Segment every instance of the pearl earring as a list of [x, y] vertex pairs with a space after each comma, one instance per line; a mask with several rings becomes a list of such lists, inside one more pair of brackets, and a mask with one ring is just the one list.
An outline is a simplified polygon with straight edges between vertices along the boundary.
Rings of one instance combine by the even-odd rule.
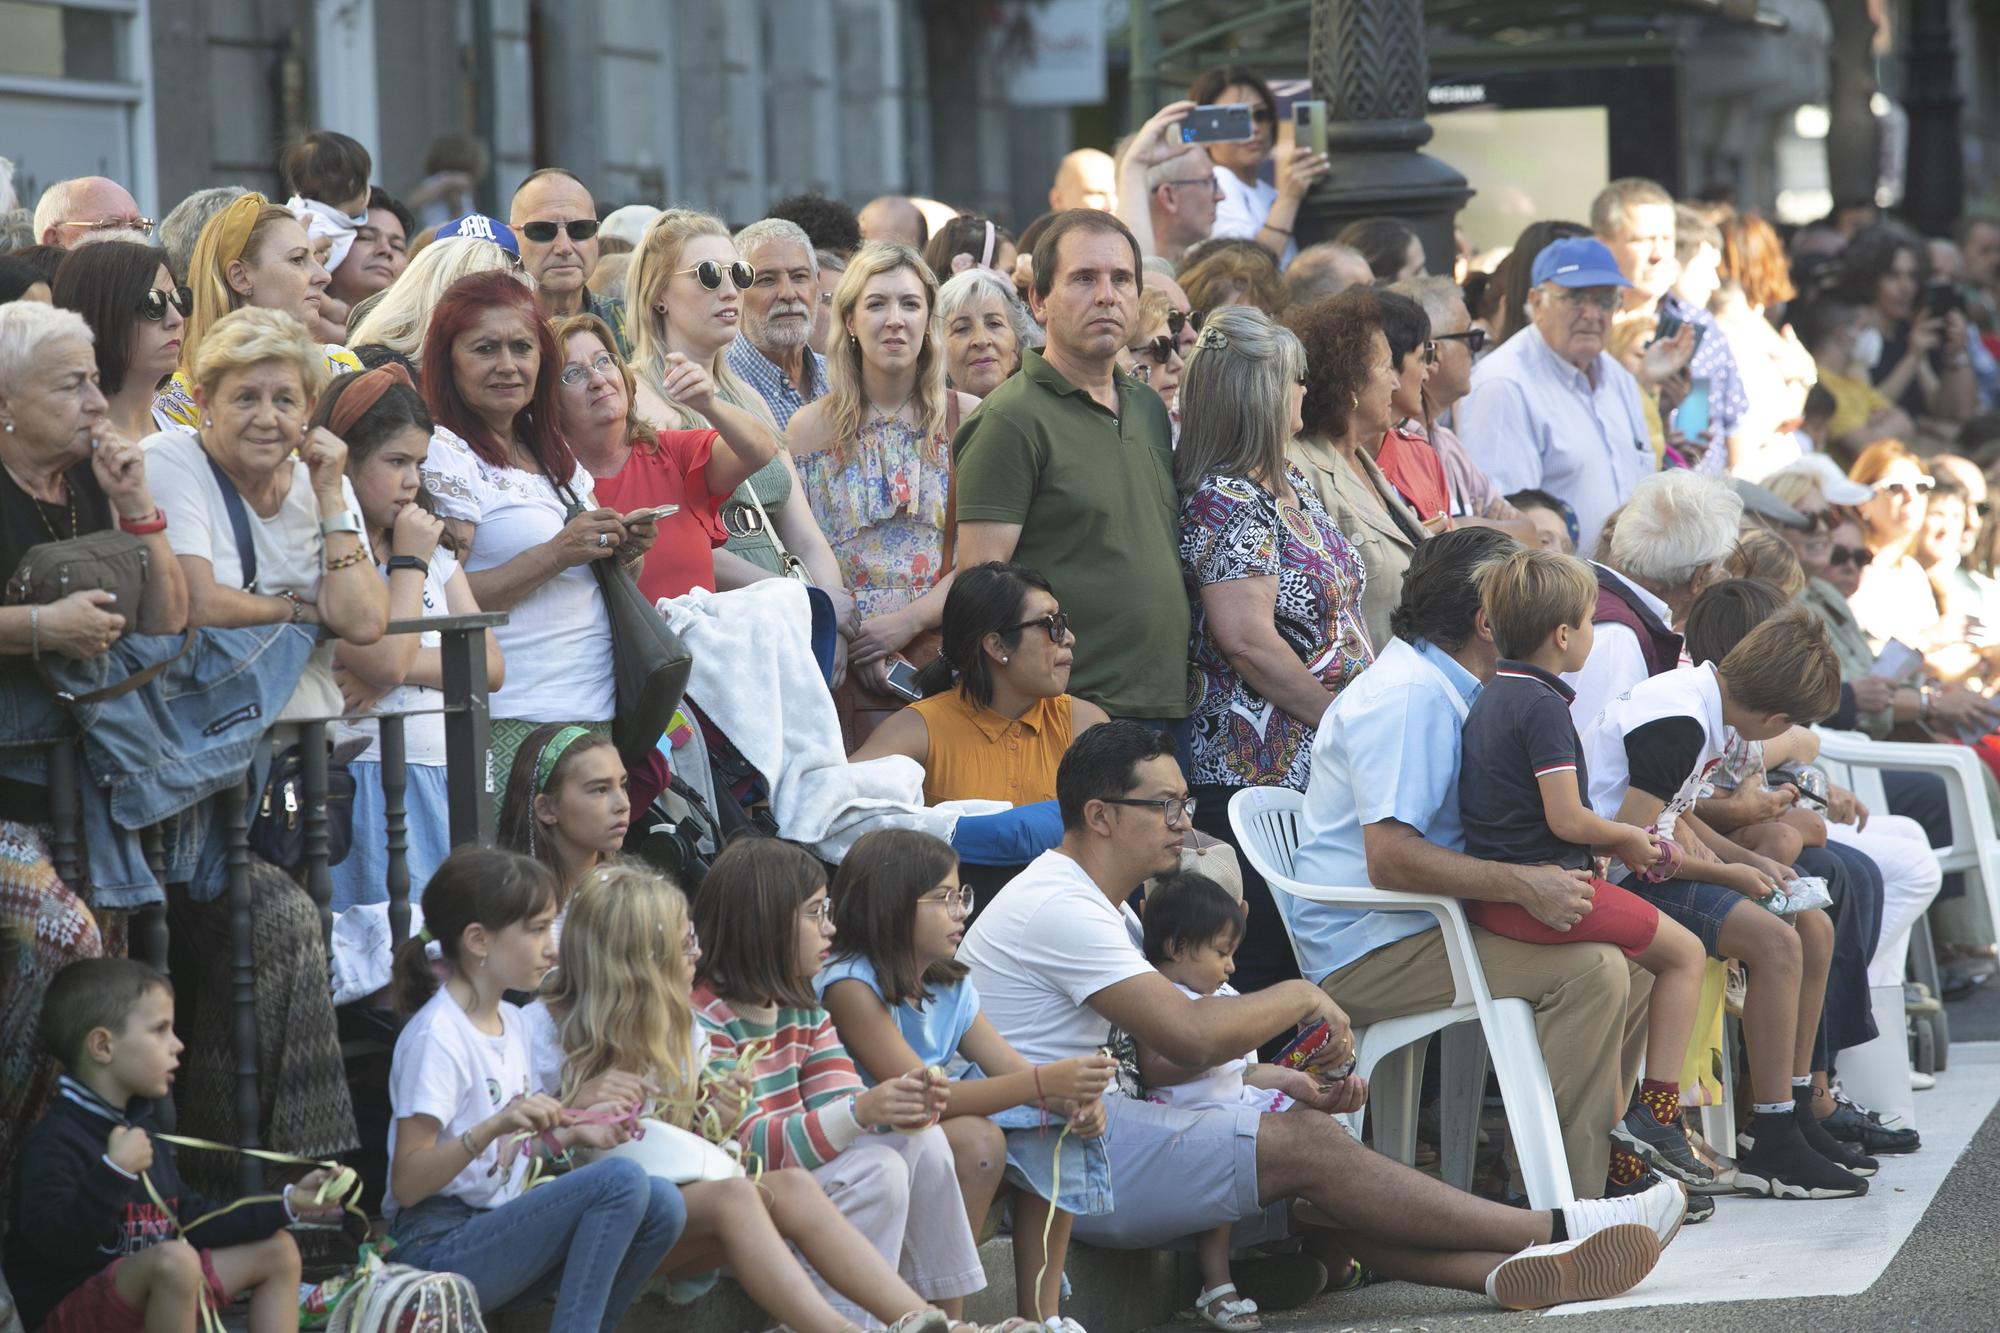
[[15, 424], [10, 420], [4, 423], [4, 431], [10, 434], [15, 432]]
[[1010, 658], [1004, 655], [1001, 659], [1002, 663], [1005, 664], [1009, 662]]

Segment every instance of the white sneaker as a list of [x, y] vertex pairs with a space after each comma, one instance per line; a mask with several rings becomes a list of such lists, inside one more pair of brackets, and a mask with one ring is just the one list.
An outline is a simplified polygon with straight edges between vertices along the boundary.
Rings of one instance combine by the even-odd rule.
[[1052, 1333], [1087, 1333], [1084, 1327], [1074, 1318], [1058, 1315], [1044, 1321], [1046, 1328]]
[[1498, 1305], [1509, 1310], [1532, 1310], [1564, 1303], [1610, 1298], [1631, 1289], [1648, 1275], [1659, 1259], [1659, 1242], [1651, 1228], [1638, 1222], [1609, 1225], [1584, 1238], [1529, 1247], [1499, 1264], [1487, 1277], [1486, 1294]]
[[1913, 1069], [1909, 1077], [1913, 1091], [1927, 1091], [1935, 1088], [1937, 1081], [1934, 1075]]
[[1579, 1240], [1612, 1226], [1635, 1223], [1649, 1227], [1655, 1235], [1659, 1249], [1664, 1250], [1680, 1229], [1687, 1210], [1687, 1194], [1684, 1186], [1675, 1180], [1662, 1176], [1654, 1186], [1632, 1195], [1600, 1199], [1579, 1199], [1562, 1207], [1569, 1238]]

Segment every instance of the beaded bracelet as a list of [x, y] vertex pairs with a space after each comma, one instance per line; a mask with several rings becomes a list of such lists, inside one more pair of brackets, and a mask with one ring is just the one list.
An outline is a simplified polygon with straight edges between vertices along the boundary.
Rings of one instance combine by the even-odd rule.
[[345, 555], [327, 559], [324, 564], [324, 572], [329, 573], [337, 572], [360, 563], [366, 556], [365, 549], [358, 547]]

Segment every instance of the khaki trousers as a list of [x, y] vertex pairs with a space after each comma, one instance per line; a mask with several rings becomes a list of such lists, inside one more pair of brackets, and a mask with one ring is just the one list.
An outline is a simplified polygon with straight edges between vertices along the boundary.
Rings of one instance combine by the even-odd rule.
[[[1514, 941], [1473, 926], [1472, 933], [1490, 991], [1495, 998], [1521, 998], [1531, 1003], [1559, 1117], [1573, 1190], [1580, 1197], [1600, 1196], [1608, 1170], [1611, 1128], [1624, 1113], [1643, 1064], [1649, 974], [1629, 963], [1615, 946], [1596, 943], [1544, 945]], [[1359, 1027], [1394, 1017], [1450, 1006], [1455, 992], [1441, 932], [1434, 929], [1382, 947], [1326, 977], [1321, 985]]]

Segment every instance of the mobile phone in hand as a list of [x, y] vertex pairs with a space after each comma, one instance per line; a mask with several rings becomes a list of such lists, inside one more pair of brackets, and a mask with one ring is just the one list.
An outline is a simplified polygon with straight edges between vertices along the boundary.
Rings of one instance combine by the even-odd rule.
[[1193, 108], [1181, 123], [1181, 136], [1183, 144], [1246, 141], [1254, 135], [1250, 106], [1246, 103], [1202, 105]]
[[628, 527], [654, 522], [679, 512], [680, 505], [669, 504], [642, 509], [623, 515], [621, 521]]
[[1293, 103], [1292, 108], [1294, 119], [1294, 146], [1309, 148], [1316, 153], [1325, 155], [1327, 151], [1326, 105], [1324, 101], [1312, 100], [1301, 100]]
[[911, 702], [919, 701], [923, 696], [917, 684], [918, 669], [906, 661], [898, 659], [889, 663], [886, 672], [886, 685], [891, 692]]

